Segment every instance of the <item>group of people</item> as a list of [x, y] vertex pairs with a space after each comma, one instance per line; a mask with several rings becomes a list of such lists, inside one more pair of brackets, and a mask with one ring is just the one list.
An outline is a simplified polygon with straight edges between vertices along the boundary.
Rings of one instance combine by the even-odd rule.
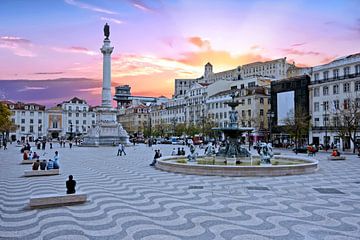
[[309, 156], [314, 156], [316, 153], [317, 149], [315, 145], [308, 145], [307, 148], [307, 152]]
[[126, 155], [125, 149], [125, 145], [121, 143], [119, 143], [118, 148], [117, 156], [120, 156], [118, 155], [122, 156], [122, 154]]
[[176, 152], [175, 148], [173, 148], [171, 155], [173, 156], [177, 156], [175, 155], [180, 156], [185, 155], [185, 151], [184, 148], [180, 148], [180, 146]]
[[341, 154], [340, 153], [337, 149], [338, 148], [334, 148], [331, 154], [331, 156], [336, 157], [340, 157]]
[[24, 151], [23, 158], [23, 160], [30, 160], [39, 159], [40, 157], [36, 152], [32, 152], [32, 150], [28, 151]]
[[155, 150], [155, 153], [154, 158], [151, 164], [149, 165], [151, 166], [155, 166], [156, 163], [158, 158], [162, 157], [162, 155], [160, 151], [160, 149], [156, 149], [158, 150]]
[[26, 151], [30, 151], [31, 150], [31, 146], [30, 146], [29, 142], [26, 142], [21, 149], [20, 152], [23, 153]]
[[53, 159], [49, 159], [48, 161], [44, 160], [40, 162], [40, 161], [37, 157], [37, 160], [33, 163], [32, 168], [32, 170], [39, 170], [40, 167], [40, 170], [45, 170], [58, 169], [60, 168], [59, 161], [60, 159], [58, 151], [55, 151], [55, 157], [54, 155]]
[[[47, 141], [45, 139], [41, 140], [37, 139], [36, 141], [35, 139], [35, 144], [37, 148], [37, 149], [41, 150], [40, 149], [44, 150], [46, 149], [46, 145]], [[50, 149], [52, 149], [52, 142], [50, 142]]]

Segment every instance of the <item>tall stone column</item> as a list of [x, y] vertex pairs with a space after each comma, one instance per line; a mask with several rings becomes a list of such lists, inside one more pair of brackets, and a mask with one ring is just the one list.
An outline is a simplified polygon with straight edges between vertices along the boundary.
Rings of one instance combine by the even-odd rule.
[[112, 106], [111, 101], [111, 54], [113, 50], [114, 47], [110, 47], [110, 41], [109, 39], [105, 39], [102, 48], [100, 49], [103, 55], [103, 74], [102, 95], [102, 107], [107, 108], [111, 108]]

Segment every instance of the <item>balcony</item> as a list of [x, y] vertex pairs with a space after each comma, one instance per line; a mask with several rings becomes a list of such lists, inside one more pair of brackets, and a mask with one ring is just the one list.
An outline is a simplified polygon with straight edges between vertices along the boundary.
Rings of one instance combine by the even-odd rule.
[[356, 78], [356, 77], [360, 77], [360, 73], [356, 73], [352, 74], [349, 74], [345, 76], [343, 75], [344, 76], [339, 76], [335, 78], [330, 78], [318, 80], [311, 81], [311, 85], [317, 84], [326, 83], [342, 80]]

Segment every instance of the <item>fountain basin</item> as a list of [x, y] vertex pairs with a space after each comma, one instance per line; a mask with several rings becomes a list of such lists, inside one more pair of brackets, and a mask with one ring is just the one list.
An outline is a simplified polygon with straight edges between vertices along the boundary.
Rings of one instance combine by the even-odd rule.
[[[197, 162], [186, 162], [183, 156], [166, 156], [158, 159], [155, 167], [158, 169], [170, 172], [199, 175], [224, 176], [250, 177], [253, 176], [277, 176], [296, 175], [313, 173], [318, 170], [318, 161], [304, 157], [282, 155], [280, 156], [275, 156], [271, 161], [285, 162], [284, 165], [223, 165], [198, 164]], [[196, 159], [200, 160], [211, 159], [208, 157], [199, 157]], [[257, 157], [253, 158], [257, 160]], [[286, 164], [287, 161], [290, 164]]]

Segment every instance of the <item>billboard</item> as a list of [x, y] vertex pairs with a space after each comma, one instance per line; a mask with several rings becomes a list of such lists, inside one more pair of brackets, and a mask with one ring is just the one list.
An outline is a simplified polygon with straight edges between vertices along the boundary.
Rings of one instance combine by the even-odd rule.
[[286, 119], [288, 117], [294, 117], [295, 107], [295, 102], [294, 91], [291, 91], [287, 92], [277, 93], [277, 124], [278, 126], [282, 126], [286, 124], [284, 124], [284, 119]]

